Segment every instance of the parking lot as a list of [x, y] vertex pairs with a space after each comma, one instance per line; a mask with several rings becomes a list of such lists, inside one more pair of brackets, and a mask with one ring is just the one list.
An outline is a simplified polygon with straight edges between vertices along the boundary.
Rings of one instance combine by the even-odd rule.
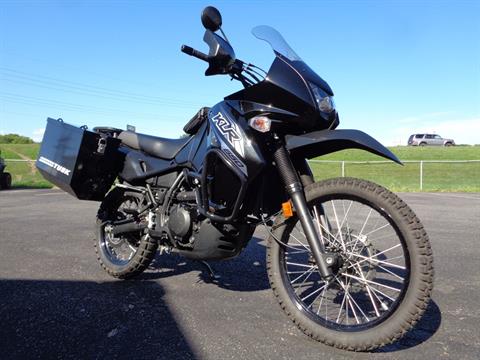
[[158, 256], [148, 271], [135, 281], [118, 281], [108, 276], [98, 265], [93, 247], [93, 225], [98, 203], [79, 201], [58, 190], [12, 190], [0, 192], [0, 358], [70, 358], [93, 359], [115, 358], [162, 359], [395, 359], [477, 359], [480, 352], [480, 193], [405, 193], [399, 194], [418, 214], [428, 231], [434, 252], [436, 273], [433, 299], [422, 321], [400, 342], [371, 354], [357, 354], [339, 350], [314, 342], [300, 332], [281, 311], [269, 288], [265, 267], [264, 230], [259, 228], [245, 252], [232, 261], [210, 263], [220, 278], [212, 283], [202, 264], [177, 257]]

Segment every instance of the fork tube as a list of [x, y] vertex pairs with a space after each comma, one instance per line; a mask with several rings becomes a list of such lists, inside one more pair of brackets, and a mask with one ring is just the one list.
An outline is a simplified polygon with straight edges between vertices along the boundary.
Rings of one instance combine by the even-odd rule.
[[302, 185], [292, 164], [289, 154], [283, 144], [278, 144], [278, 145], [273, 155], [274, 160], [277, 166], [280, 175], [283, 181], [287, 191], [292, 201], [301, 223], [314, 258], [319, 269], [320, 274], [324, 279], [328, 279], [332, 274], [331, 270], [327, 265], [324, 258], [325, 250], [314, 227], [314, 224], [308, 208]]

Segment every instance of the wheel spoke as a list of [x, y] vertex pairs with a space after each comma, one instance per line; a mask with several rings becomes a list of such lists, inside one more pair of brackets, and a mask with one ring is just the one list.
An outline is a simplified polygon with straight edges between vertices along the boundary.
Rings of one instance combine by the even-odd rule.
[[343, 219], [339, 229], [338, 228], [338, 232], [341, 232], [342, 227], [343, 229], [344, 224], [346, 224], [347, 232], [347, 234], [349, 229], [348, 220], [348, 215], [352, 206], [353, 202], [354, 201], [350, 201], [350, 204], [347, 210], [345, 212], [345, 206], [344, 201], [342, 201], [342, 205], [344, 213], [344, 219]]
[[378, 267], [383, 270], [390, 274], [398, 279], [403, 282], [404, 280], [404, 278], [393, 272], [394, 271], [389, 270], [386, 268], [382, 266], [377, 264]]
[[317, 310], [317, 315], [319, 315], [319, 314], [323, 300], [325, 293], [327, 289], [327, 287], [325, 287], [322, 292], [321, 294], [321, 298], [319, 306]]
[[337, 226], [338, 232], [336, 233], [340, 235], [340, 241], [342, 245], [343, 250], [346, 251], [346, 248], [341, 231], [341, 226], [340, 226], [336, 210], [333, 200], [331, 202], [334, 214], [335, 219]]
[[315, 318], [321, 319], [335, 329], [353, 329], [363, 327], [370, 328], [376, 319], [380, 321], [396, 308], [392, 306], [398, 299], [409, 284], [408, 257], [407, 248], [402, 234], [398, 233], [391, 219], [383, 208], [371, 205], [367, 202], [355, 200], [355, 196], [338, 198], [334, 196], [323, 202], [319, 201], [309, 207], [311, 216], [320, 241], [329, 253], [335, 254], [339, 261], [332, 265], [333, 277], [332, 282], [323, 281], [318, 271], [318, 267], [312, 260], [311, 249], [299, 221], [287, 225], [288, 233], [283, 249], [286, 278], [296, 302], [302, 304], [301, 311], [309, 312]]
[[378, 289], [377, 289], [373, 287], [371, 287], [371, 291], [372, 290], [376, 293], [378, 293], [388, 299], [392, 301], [393, 303], [395, 300], [395, 299], [384, 293]]
[[364, 284], [367, 283], [375, 285], [384, 287], [389, 289], [393, 291], [399, 292], [402, 290], [380, 283], [376, 282], [371, 280], [363, 279], [360, 277], [355, 276], [347, 273], [342, 273], [343, 276], [349, 277], [359, 281], [360, 282]]
[[[374, 300], [369, 286], [368, 283], [365, 283], [367, 291], [368, 294], [373, 307], [375, 311], [376, 316], [379, 317], [380, 315], [376, 304]], [[357, 274], [358, 273], [359, 273], [364, 281], [366, 281], [366, 279], [360, 266], [358, 266]]]
[[361, 229], [359, 232], [360, 235], [362, 235], [365, 228], [371, 215], [373, 211], [373, 210], [371, 207], [370, 210]]
[[323, 285], [323, 286], [310, 293], [310, 294], [303, 298], [300, 299], [303, 301], [304, 301], [309, 298], [313, 295], [317, 293], [322, 290], [324, 290], [322, 289], [328, 285], [326, 284]]
[[316, 266], [312, 265], [308, 265], [296, 263], [290, 262], [287, 261], [286, 264], [294, 266], [304, 267], [307, 268], [312, 268]]
[[364, 263], [362, 262], [378, 263], [395, 268], [402, 269], [400, 270], [405, 270], [407, 269], [403, 266], [391, 263], [383, 260], [375, 259], [374, 258], [391, 250], [401, 245], [402, 244], [398, 244], [388, 249], [381, 252], [375, 254], [369, 257], [364, 256], [357, 253], [354, 253], [346, 251], [346, 254], [361, 258], [363, 259], [354, 264], [349, 266], [348, 268], [349, 268], [357, 264]]
[[368, 236], [382, 229], [388, 227], [386, 226], [391, 226], [390, 223], [387, 222], [387, 223], [371, 231], [366, 234], [363, 235]]
[[293, 280], [289, 281], [292, 283], [290, 284], [293, 284], [298, 280], [304, 276], [306, 274], [310, 273], [315, 270], [312, 268], [310, 269], [303, 272], [303, 273]]
[[[344, 291], [344, 294], [341, 305], [340, 306], [338, 314], [336, 321], [338, 324], [339, 322], [340, 316], [347, 298], [347, 293], [348, 292]], [[348, 319], [348, 309], [346, 309], [346, 316]]]
[[361, 308], [350, 294], [348, 290], [343, 283], [337, 276], [336, 278], [337, 282], [338, 282], [347, 294], [348, 301], [350, 302], [350, 305], [356, 319], [357, 323], [360, 323], [356, 313], [353, 305], [355, 305], [367, 321], [368, 323], [370, 320], [366, 314], [365, 314]]
[[310, 248], [309, 247], [307, 243], [307, 245], [303, 243], [299, 240], [292, 234], [291, 233], [291, 237], [295, 238], [293, 239], [295, 240], [306, 249], [306, 250], [310, 252]]
[[292, 255], [305, 253], [309, 253], [309, 251], [305, 250], [297, 250], [299, 251], [292, 252], [288, 251], [288, 255]]

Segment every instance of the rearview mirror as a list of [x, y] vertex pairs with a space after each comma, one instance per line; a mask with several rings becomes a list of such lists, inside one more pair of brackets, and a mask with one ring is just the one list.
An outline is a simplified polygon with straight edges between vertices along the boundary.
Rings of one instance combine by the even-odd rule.
[[212, 6], [208, 6], [202, 11], [201, 18], [202, 23], [205, 28], [214, 32], [218, 30], [221, 26], [222, 24], [222, 20], [220, 12], [214, 7]]

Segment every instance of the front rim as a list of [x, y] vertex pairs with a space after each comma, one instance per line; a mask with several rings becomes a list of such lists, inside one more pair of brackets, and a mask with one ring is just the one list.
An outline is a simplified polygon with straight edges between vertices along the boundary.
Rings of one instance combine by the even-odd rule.
[[410, 261], [404, 237], [392, 219], [383, 209], [359, 197], [343, 195], [335, 195], [309, 205], [314, 223], [327, 251], [336, 255], [337, 260], [333, 267], [334, 277], [328, 284], [321, 278], [298, 219], [292, 218], [288, 223], [282, 241], [280, 257], [282, 278], [290, 297], [298, 309], [314, 321], [325, 327], [341, 331], [361, 331], [375, 326], [384, 321], [393, 314], [405, 295], [410, 279]]

